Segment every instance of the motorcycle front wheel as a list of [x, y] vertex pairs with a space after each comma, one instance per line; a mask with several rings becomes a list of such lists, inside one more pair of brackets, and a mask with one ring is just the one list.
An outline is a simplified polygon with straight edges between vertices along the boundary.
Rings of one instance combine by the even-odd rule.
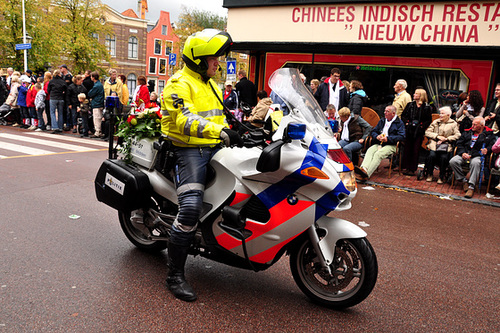
[[298, 246], [294, 247], [290, 254], [290, 264], [293, 278], [303, 293], [313, 301], [324, 306], [335, 309], [341, 309], [353, 306], [364, 300], [372, 291], [376, 283], [378, 272], [378, 266], [376, 256], [372, 247], [366, 238], [360, 239], [351, 239], [339, 240], [336, 245], [334, 261], [330, 266], [331, 273], [325, 271], [321, 265], [309, 239], [305, 239]]
[[135, 227], [130, 220], [131, 216], [131, 212], [127, 212], [119, 211], [119, 219], [121, 227], [126, 236], [135, 246], [144, 251], [149, 252], [159, 252], [167, 248], [167, 242], [163, 241], [153, 240], [149, 239], [148, 233]]

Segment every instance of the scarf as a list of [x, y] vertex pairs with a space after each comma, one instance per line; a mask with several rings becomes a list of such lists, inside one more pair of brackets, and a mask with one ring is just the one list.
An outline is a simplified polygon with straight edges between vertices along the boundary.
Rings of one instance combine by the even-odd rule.
[[341, 140], [345, 140], [345, 141], [349, 142], [349, 132], [348, 125], [352, 117], [351, 117], [346, 121], [344, 122], [341, 136]]
[[390, 121], [389, 121], [386, 119], [384, 127], [381, 134], [383, 134], [387, 137], [388, 136], [388, 132], [390, 127], [397, 117], [396, 114], [393, 119]]

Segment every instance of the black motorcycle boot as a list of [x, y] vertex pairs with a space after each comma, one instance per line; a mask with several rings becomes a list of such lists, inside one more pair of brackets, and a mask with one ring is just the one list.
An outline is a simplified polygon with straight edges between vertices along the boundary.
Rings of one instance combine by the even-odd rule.
[[188, 253], [189, 247], [185, 247], [169, 243], [168, 248], [168, 263], [169, 271], [166, 282], [167, 287], [175, 297], [188, 302], [194, 301], [198, 298], [192, 287], [187, 282], [184, 275], [184, 268]]

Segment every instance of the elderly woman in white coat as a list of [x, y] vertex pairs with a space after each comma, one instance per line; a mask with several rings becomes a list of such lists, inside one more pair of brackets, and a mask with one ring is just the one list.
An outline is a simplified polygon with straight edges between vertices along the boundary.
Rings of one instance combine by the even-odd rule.
[[433, 181], [433, 175], [434, 167], [438, 162], [439, 172], [438, 184], [443, 184], [445, 181], [445, 174], [453, 147], [453, 145], [459, 138], [461, 134], [460, 133], [458, 123], [450, 118], [452, 111], [449, 106], [444, 106], [439, 109], [440, 117], [431, 123], [425, 132], [425, 136], [429, 139], [427, 146], [429, 150], [429, 154], [426, 160], [424, 171], [426, 177], [426, 181], [431, 182]]

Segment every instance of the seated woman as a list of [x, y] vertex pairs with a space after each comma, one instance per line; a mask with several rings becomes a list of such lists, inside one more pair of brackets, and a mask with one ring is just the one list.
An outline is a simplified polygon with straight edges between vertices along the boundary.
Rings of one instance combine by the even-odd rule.
[[267, 93], [265, 90], [257, 91], [257, 96], [258, 102], [256, 106], [255, 106], [247, 120], [254, 128], [261, 128], [264, 126], [265, 120], [267, 114], [270, 109], [272, 102], [271, 98], [267, 97]]
[[353, 115], [351, 118], [351, 113], [348, 107], [342, 107], [338, 113], [341, 121], [340, 132], [340, 139], [339, 143], [348, 157], [352, 162], [352, 157], [353, 153], [358, 151], [362, 149], [364, 142], [370, 133], [373, 128], [365, 120], [358, 115]]
[[425, 132], [425, 136], [429, 139], [427, 146], [430, 151], [425, 163], [424, 173], [426, 177], [426, 181], [431, 182], [433, 181], [433, 173], [436, 162], [438, 162], [439, 172], [438, 184], [443, 184], [445, 181], [445, 172], [450, 158], [450, 154], [453, 148], [453, 144], [461, 136], [457, 122], [451, 119], [452, 109], [448, 106], [444, 106], [439, 109], [440, 113], [440, 118], [432, 122]]

